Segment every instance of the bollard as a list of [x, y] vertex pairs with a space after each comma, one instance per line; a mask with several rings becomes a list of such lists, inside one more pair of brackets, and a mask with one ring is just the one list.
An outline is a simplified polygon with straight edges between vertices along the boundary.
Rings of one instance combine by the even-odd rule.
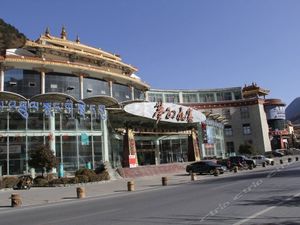
[[280, 160], [280, 164], [283, 164], [283, 160], [281, 158]]
[[262, 167], [266, 167], [266, 163], [264, 162], [262, 162]]
[[274, 161], [271, 161], [271, 166], [274, 166]]
[[22, 200], [19, 194], [15, 193], [11, 194], [11, 207], [20, 207], [22, 204]]
[[233, 169], [235, 174], [236, 173], [238, 172], [238, 167], [236, 165]]
[[297, 157], [295, 157], [295, 161], [298, 161], [300, 159]]
[[288, 163], [292, 162], [292, 158], [288, 158]]
[[195, 173], [191, 173], [191, 181], [193, 181], [197, 180], [197, 177]]
[[76, 192], [77, 190], [77, 198], [82, 199], [80, 198], [85, 198], [86, 197], [85, 188], [81, 187], [77, 187]]
[[162, 186], [167, 186], [167, 184], [168, 178], [166, 177], [162, 177]]
[[135, 190], [134, 181], [128, 181], [127, 183], [127, 187], [128, 191], [134, 191]]

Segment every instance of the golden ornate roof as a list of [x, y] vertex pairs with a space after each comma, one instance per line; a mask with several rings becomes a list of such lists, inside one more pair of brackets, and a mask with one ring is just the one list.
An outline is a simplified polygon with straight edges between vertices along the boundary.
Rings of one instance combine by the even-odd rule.
[[246, 86], [246, 84], [242, 90], [242, 93], [244, 98], [249, 98], [261, 96], [265, 96], [269, 94], [270, 91], [266, 89], [264, 89], [256, 85], [258, 84], [255, 83], [251, 83], [253, 84]]

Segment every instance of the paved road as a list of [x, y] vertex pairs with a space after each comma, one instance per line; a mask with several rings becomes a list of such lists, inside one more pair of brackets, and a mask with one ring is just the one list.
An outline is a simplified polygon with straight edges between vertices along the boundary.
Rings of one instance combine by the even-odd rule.
[[7, 225], [27, 225], [56, 225], [60, 224], [75, 225], [86, 224], [90, 225], [107, 224], [126, 225], [179, 224], [232, 224], [237, 225], [241, 224], [286, 225], [300, 225], [300, 215], [299, 211], [300, 199], [300, 162], [289, 165], [271, 167], [265, 170], [259, 170], [234, 176], [221, 177], [214, 179], [202, 180], [135, 192], [120, 192], [113, 195], [56, 203], [40, 206], [30, 206], [17, 209], [5, 208], [0, 211], [0, 224]]

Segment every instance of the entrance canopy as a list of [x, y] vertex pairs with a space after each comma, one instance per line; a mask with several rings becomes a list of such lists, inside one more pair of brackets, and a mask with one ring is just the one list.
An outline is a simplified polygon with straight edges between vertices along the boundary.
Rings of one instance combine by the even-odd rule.
[[96, 96], [95, 96], [83, 99], [83, 102], [86, 104], [104, 105], [105, 105], [106, 108], [120, 108], [120, 106], [118, 102], [115, 98], [109, 96], [100, 95]]
[[30, 101], [43, 102], [56, 102], [63, 103], [67, 101], [68, 100], [70, 100], [76, 103], [78, 103], [78, 100], [74, 97], [70, 95], [62, 93], [54, 92], [49, 92], [44, 94], [40, 94], [33, 96], [30, 100]]
[[0, 92], [0, 100], [5, 101], [26, 101], [29, 99], [27, 99], [23, 96], [16, 93], [4, 91]]

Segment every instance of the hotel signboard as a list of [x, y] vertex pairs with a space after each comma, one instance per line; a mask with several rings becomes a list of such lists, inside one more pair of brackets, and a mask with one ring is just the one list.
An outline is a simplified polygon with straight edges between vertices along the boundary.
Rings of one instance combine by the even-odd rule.
[[150, 102], [140, 102], [138, 103], [132, 103], [125, 106], [124, 109], [126, 112], [134, 115], [156, 120], [156, 123], [159, 123], [161, 121], [175, 123], [200, 123], [205, 121], [206, 119], [205, 115], [200, 112], [189, 107], [184, 106], [171, 103], [167, 103], [157, 102], [158, 103]]

